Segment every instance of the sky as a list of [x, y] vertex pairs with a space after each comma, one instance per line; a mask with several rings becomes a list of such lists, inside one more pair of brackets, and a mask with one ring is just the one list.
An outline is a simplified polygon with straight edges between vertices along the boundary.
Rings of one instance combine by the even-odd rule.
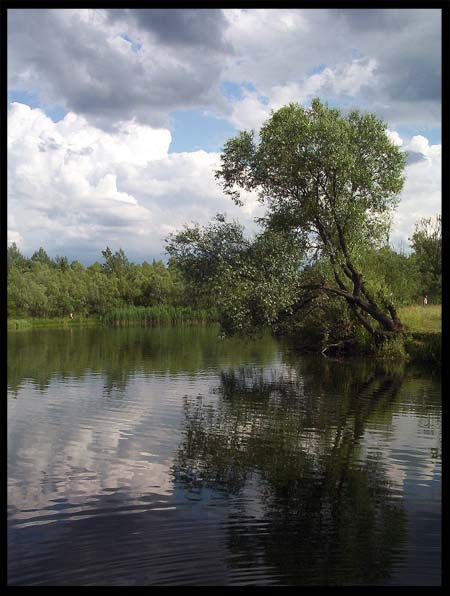
[[101, 251], [108, 246], [114, 251], [122, 248], [133, 262], [166, 259], [164, 238], [194, 222], [204, 225], [220, 212], [240, 222], [251, 235], [257, 230], [254, 219], [265, 211], [255, 195], [249, 193], [244, 207], [235, 206], [214, 178], [224, 143], [241, 130], [259, 129], [272, 111], [294, 101], [307, 107], [315, 96], [345, 111], [355, 108], [375, 113], [386, 122], [390, 138], [409, 154], [405, 185], [393, 220], [390, 242], [394, 248], [407, 251], [416, 221], [441, 213], [441, 11], [437, 9], [114, 9], [8, 9], [8, 243], [15, 242], [27, 257], [42, 246], [52, 258], [60, 254], [87, 264], [102, 260]]

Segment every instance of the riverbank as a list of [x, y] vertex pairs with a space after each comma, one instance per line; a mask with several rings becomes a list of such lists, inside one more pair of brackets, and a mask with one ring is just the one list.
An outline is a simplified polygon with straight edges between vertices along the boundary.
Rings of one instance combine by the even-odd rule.
[[65, 317], [56, 317], [48, 318], [32, 317], [8, 319], [7, 324], [8, 331], [18, 331], [39, 328], [63, 328], [82, 327], [87, 326], [91, 327], [103, 324], [101, 317], [97, 316], [85, 317], [77, 316], [72, 319]]
[[159, 306], [152, 307], [130, 307], [114, 309], [102, 316], [80, 316], [75, 314], [73, 319], [66, 317], [54, 317], [50, 318], [32, 317], [8, 319], [8, 331], [17, 331], [38, 328], [66, 328], [91, 326], [121, 326], [179, 324], [204, 324], [217, 322], [217, 314], [214, 310], [198, 309], [193, 309], [189, 307]]
[[442, 309], [441, 305], [430, 305], [426, 306], [410, 306], [399, 309], [399, 316], [408, 331], [404, 340], [404, 349], [410, 361], [419, 364], [440, 368], [442, 355]]
[[372, 338], [363, 328], [359, 328], [355, 336], [339, 339], [326, 343], [320, 333], [314, 335], [314, 328], [311, 335], [294, 329], [280, 335], [292, 343], [295, 350], [301, 353], [321, 353], [324, 357], [331, 358], [355, 357], [362, 356], [388, 361], [406, 361], [415, 364], [440, 369], [441, 365], [441, 305], [420, 306], [412, 305], [399, 308], [398, 313], [400, 319], [404, 325], [404, 332], [397, 337], [380, 345], [376, 346]]

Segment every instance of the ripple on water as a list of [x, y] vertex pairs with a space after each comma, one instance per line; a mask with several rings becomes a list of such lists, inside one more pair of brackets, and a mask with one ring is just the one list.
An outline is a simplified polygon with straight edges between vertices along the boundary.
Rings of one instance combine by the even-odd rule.
[[[440, 386], [432, 379], [374, 375], [370, 362], [361, 367], [285, 355], [271, 339], [248, 344], [217, 342], [216, 334], [201, 329], [172, 335], [169, 331], [73, 333], [68, 343], [64, 334], [33, 334], [34, 346], [20, 345], [22, 356], [14, 365], [14, 386], [8, 392], [8, 578], [11, 585], [181, 585], [436, 584], [440, 578]], [[44, 352], [47, 359], [34, 362]]]

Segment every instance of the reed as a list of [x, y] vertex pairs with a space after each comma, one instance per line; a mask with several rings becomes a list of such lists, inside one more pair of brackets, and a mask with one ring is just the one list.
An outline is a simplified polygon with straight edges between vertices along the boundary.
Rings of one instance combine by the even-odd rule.
[[118, 326], [141, 325], [176, 324], [204, 324], [217, 321], [217, 315], [213, 310], [199, 309], [194, 309], [189, 306], [185, 307], [165, 305], [158, 305], [150, 307], [127, 307], [115, 309], [110, 311], [104, 315], [103, 320], [105, 324]]

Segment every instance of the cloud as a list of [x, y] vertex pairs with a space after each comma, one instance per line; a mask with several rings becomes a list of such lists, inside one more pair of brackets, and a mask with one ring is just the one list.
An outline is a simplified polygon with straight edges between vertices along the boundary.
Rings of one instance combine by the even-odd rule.
[[[274, 96], [281, 88], [297, 102], [314, 92], [326, 99], [338, 98], [343, 95], [352, 95], [356, 105], [375, 112], [394, 126], [411, 123], [429, 126], [440, 126], [441, 78], [441, 17], [439, 9], [388, 9], [382, 10], [300, 9], [234, 10], [224, 11], [231, 25], [225, 33], [232, 44], [239, 59], [228, 62], [224, 74], [228, 80], [239, 82], [251, 81], [257, 94], [268, 97], [271, 102], [276, 101]], [[290, 19], [293, 26], [287, 28], [282, 24]], [[320, 66], [325, 67], [322, 73], [313, 72]]]
[[[236, 208], [221, 192], [213, 176], [220, 155], [199, 150], [169, 155], [171, 118], [177, 110], [201, 109], [214, 116], [225, 119], [238, 129], [259, 128], [271, 111], [294, 100], [306, 104], [316, 95], [344, 109], [355, 107], [374, 112], [387, 121], [392, 140], [408, 152], [407, 181], [392, 236], [406, 240], [418, 218], [432, 215], [440, 209], [440, 148], [417, 134], [407, 144], [396, 131], [407, 125], [412, 132], [440, 126], [441, 12], [437, 9], [201, 9], [113, 9], [9, 9], [8, 14], [8, 79], [10, 89], [39, 96], [39, 103], [50, 115], [52, 106], [60, 106], [69, 112], [56, 124], [40, 110], [13, 103], [8, 116], [9, 235], [28, 253], [42, 245], [51, 253], [67, 253], [88, 261], [96, 259], [105, 245], [122, 246], [135, 260], [163, 256], [163, 238], [189, 220], [204, 223], [217, 212], [226, 212], [251, 227], [251, 217], [262, 212], [253, 195], [245, 210]], [[227, 98], [225, 82], [234, 90]], [[192, 147], [199, 144], [192, 131]]]
[[409, 154], [415, 156], [409, 162], [406, 168], [406, 180], [399, 206], [394, 217], [391, 235], [391, 243], [395, 246], [402, 245], [406, 250], [408, 243], [408, 239], [414, 231], [414, 225], [423, 218], [438, 215], [441, 211], [441, 145], [430, 145], [427, 139], [420, 135], [415, 135], [404, 147]]
[[[63, 254], [89, 263], [100, 259], [101, 251], [108, 245], [115, 249], [122, 247], [132, 259], [138, 261], [164, 257], [164, 237], [180, 229], [186, 223], [206, 224], [217, 212], [223, 212], [242, 223], [251, 234], [256, 228], [252, 218], [262, 215], [263, 209], [254, 194], [247, 193], [245, 208], [237, 208], [223, 193], [213, 175], [219, 164], [219, 154], [202, 151], [168, 154], [170, 135], [168, 130], [151, 128], [131, 121], [112, 134], [94, 127], [81, 116], [70, 113], [56, 124], [40, 110], [16, 103], [11, 106], [8, 116], [8, 204], [9, 242], [15, 241], [28, 256], [42, 245], [50, 255]], [[400, 205], [394, 219], [391, 241], [406, 243], [418, 219], [439, 213], [441, 196], [440, 179], [441, 156], [440, 145], [430, 145], [425, 137], [416, 135], [406, 144], [396, 131], [389, 131], [390, 136], [407, 151], [421, 157], [407, 165], [407, 178]]]
[[129, 257], [138, 261], [164, 257], [164, 238], [190, 221], [205, 224], [218, 212], [225, 212], [254, 229], [252, 217], [262, 209], [254, 196], [243, 211], [224, 196], [214, 177], [214, 170], [219, 166], [219, 154], [202, 151], [168, 154], [171, 136], [168, 130], [151, 128], [133, 121], [123, 124], [114, 132], [107, 132], [93, 126], [83, 117], [70, 113], [56, 124], [39, 109], [32, 109], [23, 104], [13, 103], [8, 114], [8, 217], [11, 240], [19, 243], [25, 254], [31, 255], [40, 245], [52, 256], [63, 254], [87, 262], [92, 262], [101, 258], [101, 251], [108, 245], [115, 249], [123, 247]]
[[227, 21], [222, 11], [217, 9], [142, 9], [138, 10], [122, 9], [112, 9], [107, 12], [108, 18], [113, 22], [131, 22], [141, 31], [149, 32], [161, 44], [184, 48], [198, 47], [206, 50], [230, 53], [231, 47], [224, 37], [224, 31], [227, 26]]
[[352, 100], [363, 86], [370, 86], [374, 84], [374, 72], [376, 68], [376, 62], [372, 60], [365, 60], [355, 59], [351, 63], [342, 65], [334, 69], [328, 67], [306, 78], [300, 83], [289, 83], [285, 85], [278, 85], [270, 88], [267, 92], [268, 97], [261, 96], [258, 91], [250, 90], [245, 90], [241, 99], [233, 102], [230, 120], [239, 130], [250, 129], [259, 129], [265, 120], [269, 117], [271, 110], [275, 111], [292, 102], [299, 103], [306, 105], [315, 97], [319, 96], [325, 101], [338, 98], [344, 101]]
[[397, 131], [392, 131], [388, 129], [386, 131], [387, 135], [393, 144], [394, 144], [399, 147], [403, 145], [403, 140]]
[[[222, 100], [218, 90], [221, 68], [220, 55], [231, 51], [218, 35], [224, 20], [220, 11], [121, 11], [110, 13], [101, 10], [37, 9], [13, 9], [8, 12], [8, 75], [10, 88], [22, 90], [33, 89], [49, 104], [58, 104], [73, 112], [83, 115], [99, 128], [110, 129], [122, 121], [135, 119], [141, 123], [157, 126], [168, 125], [170, 111], [184, 108], [219, 105]], [[126, 37], [140, 43], [134, 45]]]
[[279, 96], [289, 95], [300, 100], [316, 93], [328, 98], [352, 95], [356, 103], [388, 120], [391, 126], [413, 122], [435, 127], [440, 121], [441, 67], [440, 9], [200, 9], [115, 9], [111, 10], [89, 9], [10, 9], [8, 13], [8, 76], [11, 89], [36, 91], [50, 105], [59, 105], [83, 115], [99, 128], [110, 129], [119, 122], [133, 119], [152, 126], [168, 126], [170, 112], [183, 109], [207, 109], [236, 122], [236, 105], [229, 105], [221, 90], [221, 82], [230, 81], [240, 84], [251, 81], [261, 107], [256, 105], [254, 98], [244, 97], [242, 109], [266, 110], [258, 96], [266, 96], [273, 105]]
[[19, 247], [21, 247], [23, 243], [23, 238], [20, 234], [20, 233], [13, 229], [9, 229], [7, 233], [7, 237], [8, 245], [10, 245], [14, 243]]

